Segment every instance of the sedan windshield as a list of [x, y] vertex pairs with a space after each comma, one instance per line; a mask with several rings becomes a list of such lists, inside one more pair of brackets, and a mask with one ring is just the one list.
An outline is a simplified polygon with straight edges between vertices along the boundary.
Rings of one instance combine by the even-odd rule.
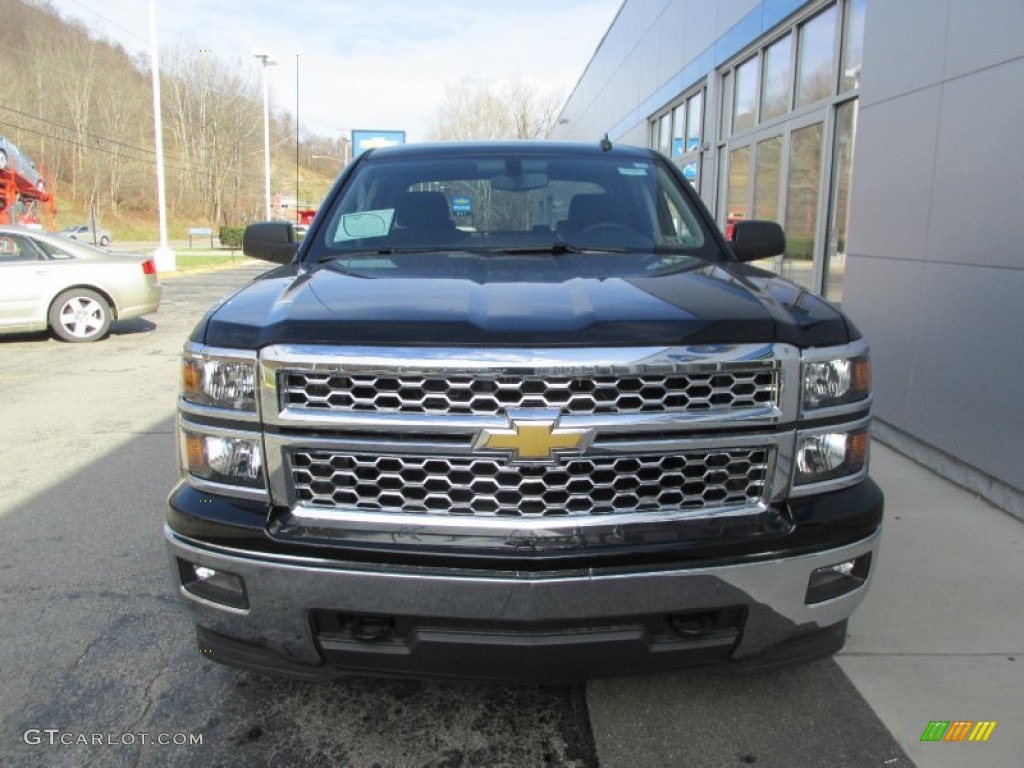
[[304, 256], [311, 261], [338, 261], [359, 272], [394, 266], [400, 254], [446, 254], [448, 258], [471, 255], [527, 258], [598, 253], [623, 254], [622, 263], [643, 261], [647, 271], [680, 261], [681, 256], [716, 260], [720, 254], [674, 174], [654, 157], [639, 153], [575, 154], [539, 149], [532, 152], [486, 153], [457, 153], [404, 157], [379, 155], [366, 158], [355, 168]]

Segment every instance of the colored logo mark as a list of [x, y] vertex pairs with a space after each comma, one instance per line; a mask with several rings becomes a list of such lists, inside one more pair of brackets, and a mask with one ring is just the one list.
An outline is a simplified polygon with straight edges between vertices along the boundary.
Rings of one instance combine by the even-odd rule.
[[933, 742], [939, 741], [956, 742], [968, 741], [983, 742], [988, 740], [997, 725], [997, 721], [931, 721], [919, 740]]
[[515, 418], [510, 418], [511, 428], [507, 429], [494, 428], [481, 430], [473, 446], [473, 450], [498, 450], [511, 452], [511, 463], [553, 462], [556, 451], [583, 450], [592, 436], [592, 431], [585, 429], [565, 429], [557, 426], [557, 418]]

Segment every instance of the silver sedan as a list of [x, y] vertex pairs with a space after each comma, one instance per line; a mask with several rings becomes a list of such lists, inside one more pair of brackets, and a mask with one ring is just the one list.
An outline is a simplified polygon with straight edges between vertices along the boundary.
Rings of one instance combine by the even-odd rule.
[[111, 241], [111, 236], [109, 231], [98, 227], [94, 230], [87, 224], [70, 225], [56, 234], [71, 239], [106, 247]]
[[138, 317], [156, 311], [159, 305], [161, 290], [153, 258], [140, 254], [109, 252], [47, 233], [10, 226], [0, 226], [0, 333], [18, 333], [50, 329], [61, 339], [71, 342], [95, 341], [107, 335], [112, 321]]

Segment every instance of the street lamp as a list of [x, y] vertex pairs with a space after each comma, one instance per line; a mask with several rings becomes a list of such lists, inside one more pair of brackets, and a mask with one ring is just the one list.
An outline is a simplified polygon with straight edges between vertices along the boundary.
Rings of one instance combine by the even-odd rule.
[[264, 121], [265, 191], [265, 220], [271, 220], [271, 199], [270, 192], [271, 188], [270, 173], [269, 115], [267, 73], [267, 67], [277, 64], [265, 50], [258, 49], [253, 51], [253, 56], [262, 62], [263, 107]]
[[161, 105], [159, 65], [155, 0], [149, 1], [150, 32], [150, 50], [152, 65], [152, 80], [157, 179], [159, 230], [160, 243], [154, 254], [156, 266], [159, 271], [176, 271], [176, 256], [168, 244], [166, 210], [166, 200], [164, 167], [163, 136], [161, 116], [162, 112]]

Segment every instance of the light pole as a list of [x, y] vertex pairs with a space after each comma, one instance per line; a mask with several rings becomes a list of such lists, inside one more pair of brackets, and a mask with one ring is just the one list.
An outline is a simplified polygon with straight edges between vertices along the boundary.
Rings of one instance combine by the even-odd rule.
[[150, 26], [150, 40], [152, 67], [152, 81], [157, 180], [159, 228], [160, 244], [154, 253], [157, 271], [176, 271], [176, 256], [168, 244], [166, 212], [166, 203], [162, 125], [157, 33], [155, 0], [150, 0], [149, 6]]
[[265, 220], [271, 220], [271, 199], [270, 192], [271, 188], [270, 173], [269, 115], [267, 72], [267, 67], [277, 64], [265, 50], [254, 50], [253, 56], [262, 62], [264, 134], [265, 185]]

